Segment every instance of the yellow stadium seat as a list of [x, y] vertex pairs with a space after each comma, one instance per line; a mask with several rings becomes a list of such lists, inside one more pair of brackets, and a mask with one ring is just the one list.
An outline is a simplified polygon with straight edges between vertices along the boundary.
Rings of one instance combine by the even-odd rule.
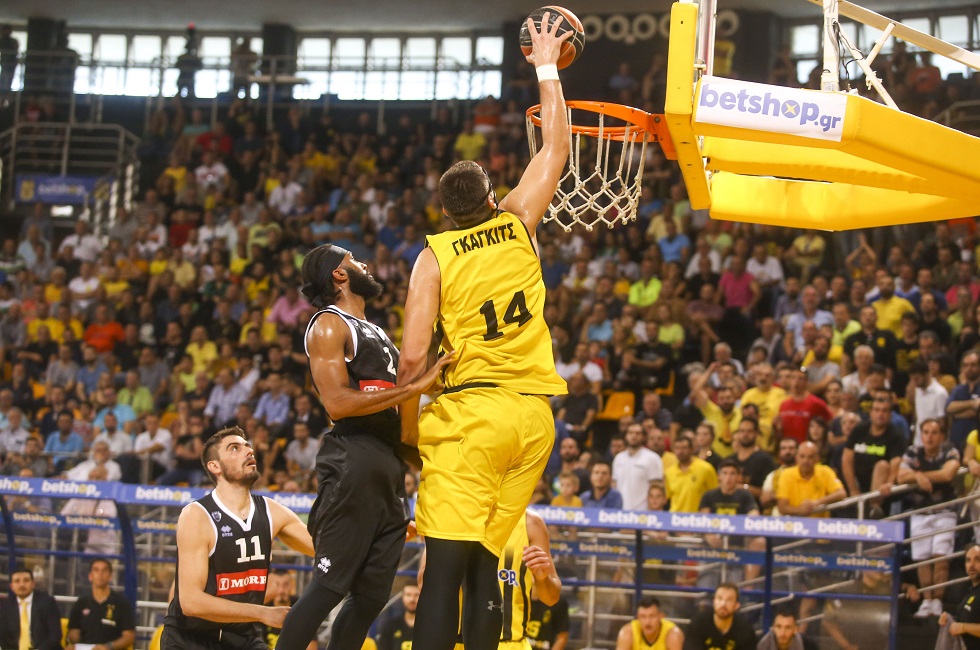
[[152, 636], [147, 650], [160, 650], [161, 644], [161, 639], [164, 627], [165, 626], [161, 625], [157, 627]]
[[62, 645], [67, 647], [68, 643], [68, 627], [69, 619], [65, 618], [60, 618], [62, 633]]
[[617, 421], [624, 416], [632, 416], [635, 411], [635, 394], [629, 391], [608, 391], [604, 397], [604, 406], [601, 412], [596, 415], [597, 420]]

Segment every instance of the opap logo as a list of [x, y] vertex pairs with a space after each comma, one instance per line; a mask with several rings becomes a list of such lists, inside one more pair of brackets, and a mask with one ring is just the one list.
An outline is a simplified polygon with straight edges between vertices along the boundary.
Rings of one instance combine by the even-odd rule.
[[703, 77], [695, 103], [695, 121], [704, 124], [710, 124], [792, 135], [809, 138], [841, 142], [847, 101], [846, 95], [794, 89], [733, 80], [717, 77]]

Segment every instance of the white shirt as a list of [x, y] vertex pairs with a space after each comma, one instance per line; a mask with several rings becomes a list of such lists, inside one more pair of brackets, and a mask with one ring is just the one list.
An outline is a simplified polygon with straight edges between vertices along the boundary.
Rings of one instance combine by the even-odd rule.
[[617, 454], [613, 462], [612, 473], [615, 486], [622, 496], [624, 510], [647, 510], [647, 495], [651, 481], [658, 480], [663, 480], [664, 475], [662, 459], [657, 453], [645, 447], [641, 447], [634, 452], [628, 449]]
[[603, 374], [601, 369], [598, 365], [591, 361], [588, 362], [583, 366], [574, 360], [570, 363], [566, 364], [560, 361], [556, 363], [556, 369], [559, 375], [567, 381], [574, 375], [580, 371], [590, 383], [601, 382], [603, 378]]
[[[693, 277], [699, 273], [699, 268], [701, 253], [697, 251], [691, 258], [685, 271], [684, 278], [689, 279]], [[708, 254], [710, 262], [712, 273], [720, 273], [722, 260], [720, 254], [712, 248]]]
[[269, 207], [283, 215], [287, 215], [291, 213], [295, 205], [295, 201], [302, 192], [302, 188], [298, 183], [290, 182], [286, 186], [279, 185], [270, 192], [268, 203]]
[[[78, 481], [88, 481], [92, 470], [99, 466], [94, 460], [87, 460], [80, 463], [66, 473], [67, 479]], [[122, 477], [121, 467], [114, 460], [108, 460], [105, 464], [108, 476], [103, 480], [112, 481], [119, 481]]]
[[138, 453], [142, 451], [150, 448], [156, 444], [162, 445], [164, 449], [150, 455], [153, 461], [165, 468], [171, 468], [172, 452], [172, 444], [173, 438], [170, 431], [159, 427], [155, 435], [151, 435], [149, 431], [144, 431], [137, 436], [134, 445], [134, 451]]
[[914, 446], [922, 446], [920, 429], [923, 421], [927, 419], [934, 418], [944, 422], [946, 417], [945, 409], [948, 396], [948, 391], [933, 377], [926, 389], [914, 388], [914, 403], [916, 416]]
[[865, 392], [866, 386], [859, 378], [857, 370], [856, 371], [844, 376], [841, 380], [842, 384], [842, 390], [853, 394], [859, 397]]
[[101, 432], [93, 439], [93, 443], [100, 441], [104, 441], [109, 445], [110, 453], [113, 457], [121, 454], [130, 453], [133, 449], [133, 439], [131, 435], [119, 429], [117, 429], [111, 436], [105, 431]]
[[102, 251], [103, 247], [99, 239], [90, 233], [82, 236], [73, 233], [65, 238], [59, 246], [59, 252], [63, 251], [66, 247], [71, 246], [73, 249], [73, 257], [79, 260], [90, 262], [94, 262]]
[[198, 187], [204, 192], [208, 187], [212, 185], [223, 191], [225, 186], [225, 182], [229, 173], [227, 168], [222, 162], [216, 162], [209, 166], [203, 164], [197, 167], [194, 172]]
[[[78, 294], [83, 295], [90, 294], [98, 289], [100, 283], [97, 277], [92, 277], [87, 280], [80, 276], [72, 279], [68, 285], [69, 291], [73, 294]], [[95, 298], [73, 298], [72, 299], [80, 311], [85, 311]]]
[[751, 257], [746, 264], [746, 271], [752, 275], [760, 284], [767, 284], [774, 281], [778, 281], [781, 286], [784, 278], [783, 270], [778, 260], [772, 256], [767, 256], [765, 261], [761, 264], [755, 257]]
[[24, 452], [26, 441], [29, 437], [29, 432], [22, 427], [15, 430], [4, 429], [0, 434], [0, 449], [5, 453], [10, 453], [12, 452], [20, 454]]
[[316, 466], [316, 454], [318, 446], [314, 439], [309, 438], [305, 447], [301, 447], [298, 440], [294, 440], [289, 443], [284, 453], [286, 460], [295, 463], [302, 471], [312, 471]]

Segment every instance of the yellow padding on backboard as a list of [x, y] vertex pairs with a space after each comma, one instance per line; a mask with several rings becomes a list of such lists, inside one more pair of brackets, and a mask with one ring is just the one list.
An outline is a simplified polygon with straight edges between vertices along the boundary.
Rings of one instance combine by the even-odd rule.
[[691, 117], [693, 106], [695, 52], [694, 48], [698, 8], [696, 4], [674, 3], [671, 12], [671, 36], [669, 44], [667, 82], [667, 97], [665, 105], [665, 119], [677, 153], [677, 159], [687, 190], [692, 209], [707, 209], [711, 204], [711, 194], [697, 137], [692, 127]]
[[717, 219], [771, 225], [830, 230], [843, 230], [974, 216], [978, 211], [977, 201], [964, 201], [934, 196], [848, 184], [790, 180], [717, 172], [712, 177], [713, 202], [710, 215]]
[[877, 162], [857, 157], [841, 151], [739, 140], [710, 136], [703, 141], [703, 154], [708, 159], [707, 168], [711, 171], [723, 171], [746, 175], [779, 177], [795, 179], [816, 179], [838, 183], [850, 183], [885, 189], [899, 189], [903, 191], [970, 200], [980, 196], [980, 184], [963, 182], [948, 183], [927, 179], [890, 168]]

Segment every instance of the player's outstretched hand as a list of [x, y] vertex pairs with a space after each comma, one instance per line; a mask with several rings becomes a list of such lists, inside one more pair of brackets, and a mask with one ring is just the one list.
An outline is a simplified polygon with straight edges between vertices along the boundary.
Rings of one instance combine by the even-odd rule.
[[523, 562], [536, 578], [540, 580], [548, 577], [553, 569], [553, 561], [551, 556], [542, 549], [536, 546], [531, 545], [525, 547], [523, 553]]
[[269, 606], [263, 608], [264, 620], [260, 621], [270, 628], [281, 628], [290, 609], [289, 607], [277, 606]]
[[441, 391], [443, 387], [442, 380], [442, 372], [448, 365], [454, 361], [456, 352], [451, 351], [438, 359], [434, 365], [412, 382], [413, 392], [417, 393], [436, 392]]
[[545, 12], [541, 19], [541, 29], [539, 33], [530, 16], [527, 20], [528, 30], [532, 43], [532, 53], [526, 57], [527, 61], [533, 65], [538, 66], [557, 63], [560, 57], [562, 43], [572, 37], [576, 33], [570, 29], [560, 36], [555, 34], [565, 20], [560, 14], [552, 25], [548, 25], [553, 12]]

